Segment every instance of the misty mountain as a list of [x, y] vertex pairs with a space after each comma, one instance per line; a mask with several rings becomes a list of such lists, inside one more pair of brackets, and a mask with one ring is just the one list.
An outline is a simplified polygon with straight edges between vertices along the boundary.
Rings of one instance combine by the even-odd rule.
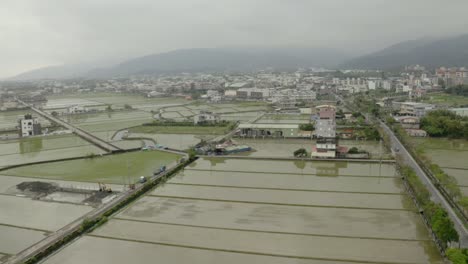
[[246, 71], [266, 68], [271, 67], [284, 70], [289, 69], [296, 69], [299, 67], [308, 67], [333, 66], [343, 62], [345, 58], [350, 57], [336, 50], [328, 49], [293, 48], [198, 48], [196, 49], [186, 49], [157, 54], [150, 55], [129, 60], [110, 68], [97, 70], [89, 73], [89, 77], [100, 77], [123, 76], [138, 74], [154, 74], [183, 72], [224, 71]]
[[92, 69], [92, 66], [79, 64], [77, 65], [69, 65], [53, 66], [45, 67], [25, 72], [7, 79], [10, 80], [14, 80], [18, 81], [27, 80], [52, 79], [69, 79], [81, 77], [83, 76]]
[[349, 60], [340, 66], [340, 68], [378, 69], [384, 69], [384, 70], [401, 68], [407, 65], [419, 64], [431, 68], [442, 66], [468, 66], [468, 34], [459, 36], [441, 39], [436, 39], [426, 38], [398, 43], [394, 45], [377, 52]]
[[37, 69], [20, 74], [10, 79], [11, 80], [65, 79], [82, 77], [86, 78], [105, 78], [145, 74], [156, 74], [190, 72], [206, 72], [237, 71], [247, 71], [272, 67], [279, 70], [293, 70], [299, 67], [333, 67], [352, 57], [339, 51], [331, 49], [305, 48], [198, 48], [196, 49], [183, 49], [140, 57], [128, 60], [114, 66], [103, 68], [96, 64], [85, 64], [54, 66]]

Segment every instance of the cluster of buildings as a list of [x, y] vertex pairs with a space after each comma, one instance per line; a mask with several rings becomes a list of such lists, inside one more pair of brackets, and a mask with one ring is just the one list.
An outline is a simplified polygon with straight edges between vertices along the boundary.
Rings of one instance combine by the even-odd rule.
[[455, 67], [449, 68], [443, 67], [441, 67], [437, 69], [435, 73], [437, 77], [444, 81], [444, 82], [446, 86], [450, 86], [462, 84], [468, 84], [468, 70], [464, 67], [459, 68]]
[[423, 103], [413, 102], [394, 102], [393, 107], [398, 110], [396, 115], [394, 117], [395, 120], [400, 123], [402, 127], [406, 130], [407, 134], [414, 137], [426, 137], [428, 133], [420, 128], [420, 119], [425, 116], [428, 112], [436, 109], [435, 105]]

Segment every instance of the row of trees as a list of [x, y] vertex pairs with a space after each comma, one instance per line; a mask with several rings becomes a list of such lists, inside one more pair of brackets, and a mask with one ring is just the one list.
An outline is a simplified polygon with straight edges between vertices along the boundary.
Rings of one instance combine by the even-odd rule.
[[421, 128], [425, 130], [430, 136], [437, 137], [462, 138], [468, 139], [468, 118], [457, 115], [453, 112], [448, 110], [436, 110], [430, 112], [424, 117], [421, 120]]
[[458, 85], [446, 89], [445, 92], [450, 94], [464, 96], [468, 96], [468, 85]]
[[446, 248], [449, 242], [459, 242], [459, 236], [457, 232], [454, 227], [454, 225], [447, 213], [440, 205], [435, 203], [430, 200], [431, 195], [424, 184], [421, 181], [412, 168], [408, 166], [404, 166], [400, 169], [402, 174], [406, 179], [408, 183], [412, 189], [417, 201], [418, 201], [422, 208], [425, 216], [429, 223], [434, 233], [437, 237], [442, 243], [442, 246]]

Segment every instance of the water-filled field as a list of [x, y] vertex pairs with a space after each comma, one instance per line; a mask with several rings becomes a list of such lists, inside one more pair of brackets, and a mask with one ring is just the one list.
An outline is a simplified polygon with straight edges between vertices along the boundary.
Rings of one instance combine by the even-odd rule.
[[[0, 209], [1, 207], [0, 221], [0, 253], [7, 256], [15, 254], [43, 239], [50, 233], [57, 230], [85, 214], [89, 212], [92, 208], [89, 206], [64, 203], [46, 202], [32, 199], [28, 197], [22, 197], [6, 194], [4, 189], [0, 198]], [[0, 176], [0, 183], [5, 187], [3, 180], [4, 176]], [[10, 188], [15, 186], [6, 185]]]
[[[18, 125], [18, 121], [19, 119], [24, 117], [25, 114], [28, 114], [33, 113], [29, 110], [19, 110], [15, 111], [0, 111], [0, 130], [15, 129]], [[33, 114], [33, 116], [38, 118], [42, 126], [46, 126], [51, 125], [49, 121], [37, 115]]]
[[432, 162], [438, 165], [449, 175], [453, 176], [457, 181], [464, 195], [468, 195], [468, 141], [460, 139], [434, 138], [415, 138], [414, 141], [420, 148], [424, 147], [424, 155], [430, 158]]
[[[173, 149], [184, 150], [188, 149], [194, 146], [199, 143], [202, 139], [207, 140], [211, 139], [215, 137], [215, 135], [205, 135], [183, 134], [165, 134], [143, 133], [130, 133], [128, 137], [134, 137], [138, 138], [139, 137], [150, 138], [154, 140], [157, 144], [168, 147]], [[186, 132], [191, 132], [190, 130]]]
[[[235, 141], [239, 144], [250, 146], [253, 150], [252, 152], [240, 153], [241, 156], [274, 157], [293, 157], [294, 151], [304, 147], [309, 153], [314, 145], [315, 147], [315, 140], [307, 139], [263, 139], [235, 138]], [[390, 156], [387, 150], [377, 141], [368, 141], [346, 140], [339, 140], [340, 145], [348, 148], [357, 147], [358, 149], [368, 151], [371, 155], [372, 158], [379, 159], [382, 153], [382, 158], [388, 159]]]
[[101, 154], [105, 152], [75, 135], [69, 134], [70, 135], [52, 136], [42, 136], [10, 140], [0, 141], [0, 167], [33, 162], [74, 157], [85, 156], [92, 153], [95, 154]]
[[[134, 263], [147, 263], [153, 257], [165, 263], [390, 263], [443, 263], [426, 229], [419, 214], [404, 190], [400, 178], [391, 164], [344, 162], [304, 162], [300, 164], [290, 161], [242, 159], [200, 159], [163, 185], [158, 187], [110, 219], [108, 223], [82, 238], [48, 259], [45, 263], [74, 263], [97, 260], [101, 263], [123, 263], [128, 260]], [[117, 252], [125, 249], [125, 255]]]

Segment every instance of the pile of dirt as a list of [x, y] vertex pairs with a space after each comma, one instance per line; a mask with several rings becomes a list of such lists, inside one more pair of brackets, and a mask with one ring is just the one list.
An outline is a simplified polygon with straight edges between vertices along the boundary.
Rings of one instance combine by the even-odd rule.
[[89, 197], [83, 201], [84, 203], [99, 204], [101, 203], [102, 199], [113, 193], [103, 192], [96, 191]]
[[59, 190], [60, 189], [58, 185], [59, 184], [54, 183], [37, 181], [34, 181], [30, 182], [23, 182], [19, 184], [16, 186], [18, 190], [20, 190], [24, 192], [28, 192], [44, 194], [50, 194]]

